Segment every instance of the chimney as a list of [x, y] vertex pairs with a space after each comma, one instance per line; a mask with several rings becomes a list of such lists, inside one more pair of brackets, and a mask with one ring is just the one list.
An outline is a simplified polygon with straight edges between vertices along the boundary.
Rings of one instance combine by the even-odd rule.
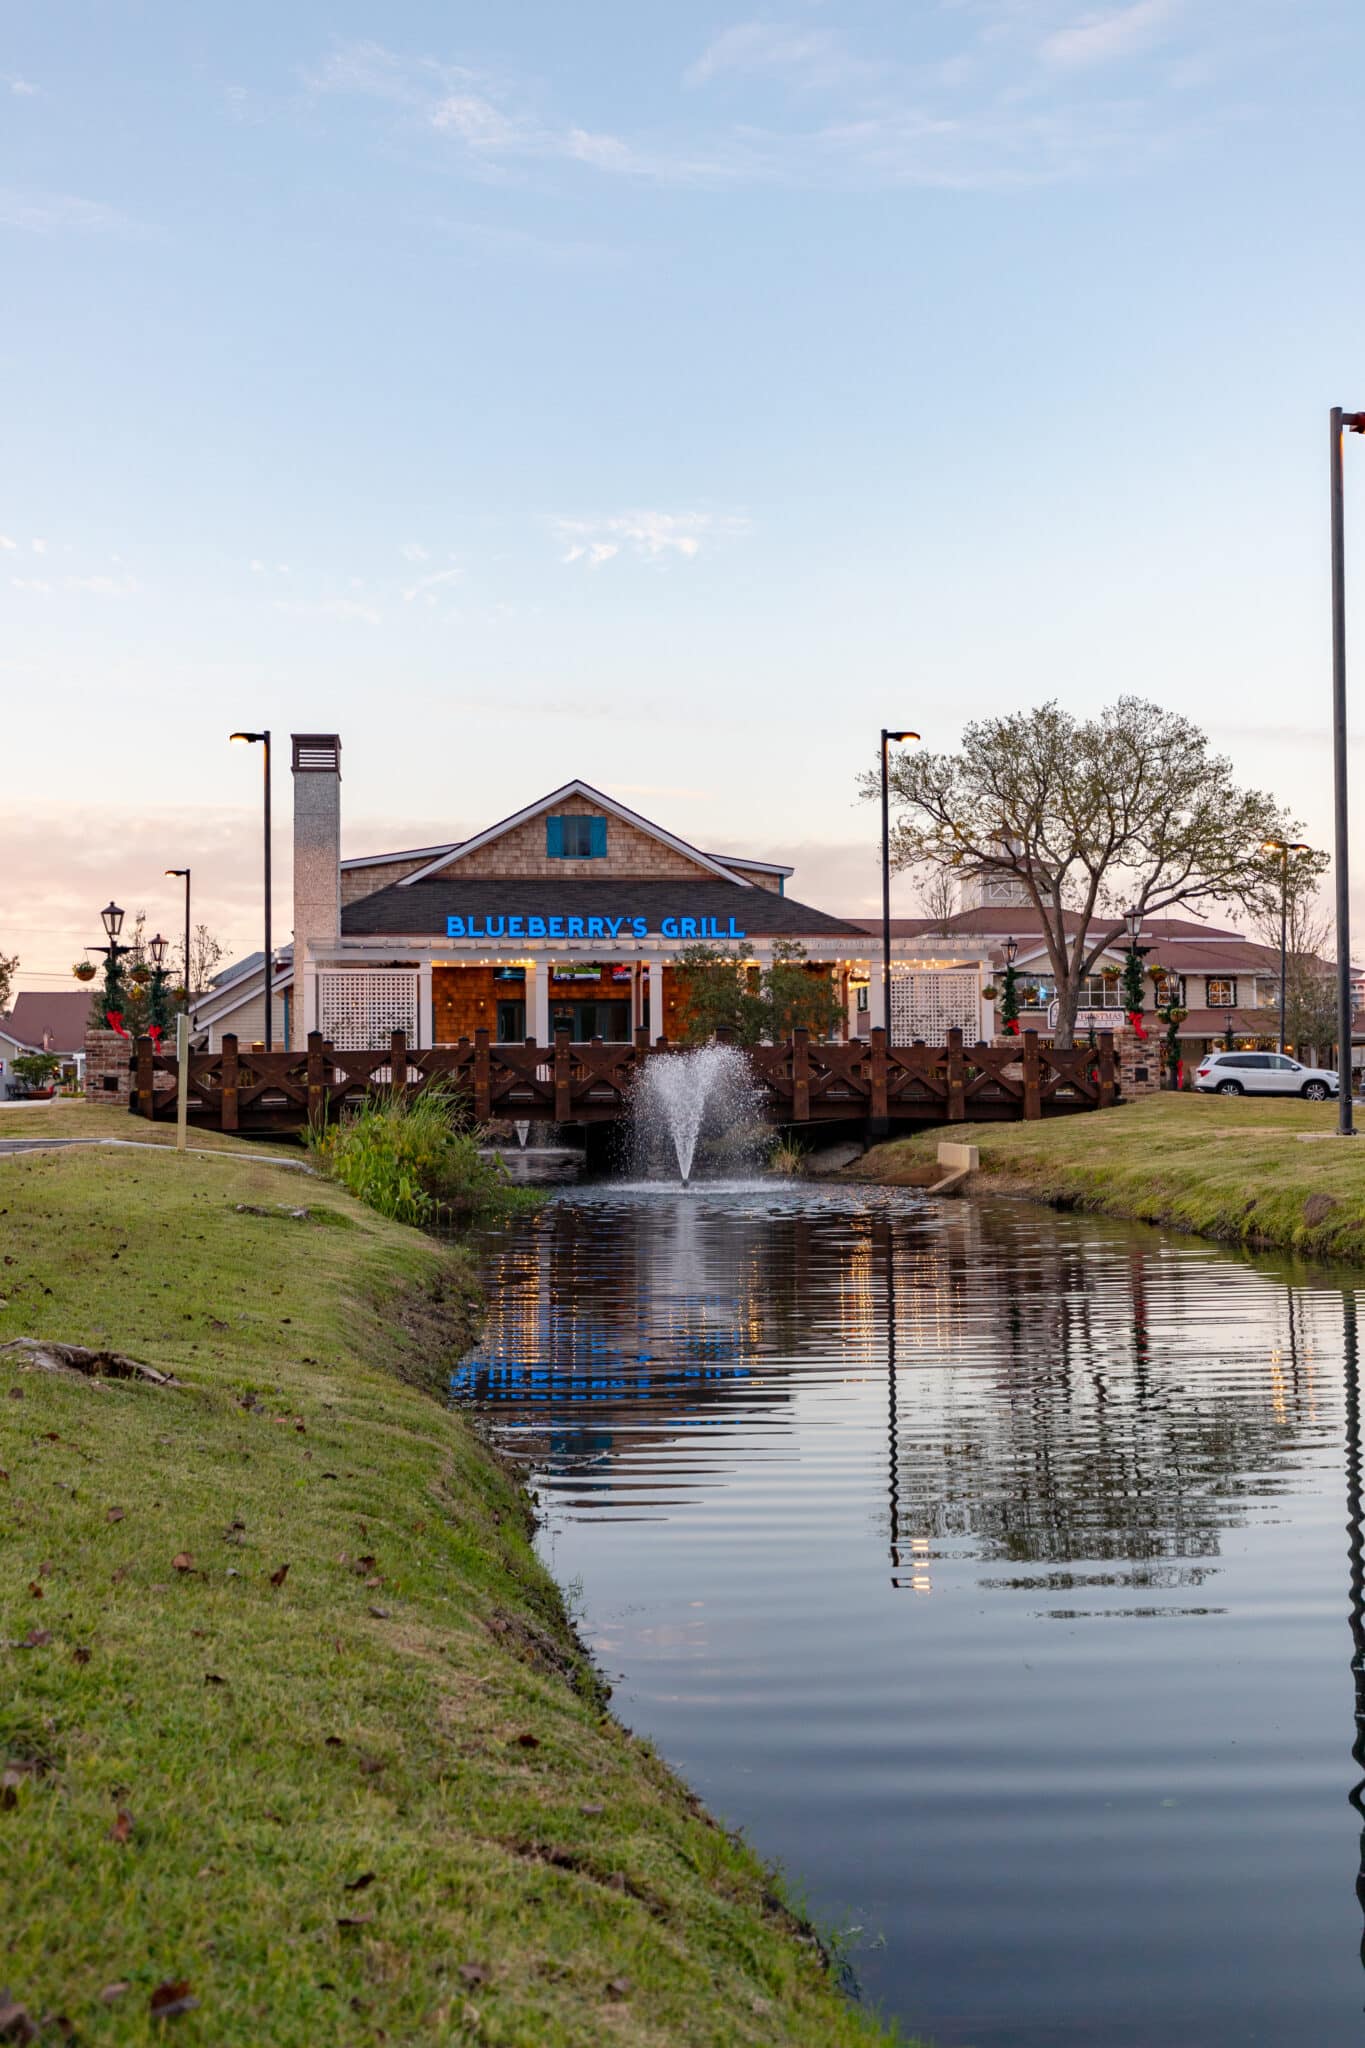
[[317, 1027], [316, 969], [309, 955], [310, 946], [324, 946], [337, 940], [340, 930], [340, 739], [338, 734], [293, 734], [292, 739], [292, 770], [294, 778], [294, 832], [293, 847], [295, 1036], [299, 1041], [307, 1031]]

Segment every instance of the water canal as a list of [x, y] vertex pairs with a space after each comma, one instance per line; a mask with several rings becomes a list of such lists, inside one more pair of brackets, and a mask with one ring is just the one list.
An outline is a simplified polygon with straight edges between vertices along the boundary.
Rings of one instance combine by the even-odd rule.
[[842, 1930], [864, 1996], [945, 2048], [1224, 2048], [1246, 2043], [1358, 2044], [1364, 2039], [1355, 1653], [1360, 1647], [1359, 1411], [1352, 1387], [1355, 1299], [1330, 1280], [1158, 1234], [999, 1202], [930, 1203], [910, 1193], [765, 1184], [575, 1188], [491, 1242], [490, 1328], [457, 1385], [504, 1443], [535, 1460], [548, 1562], [580, 1592], [584, 1630], [616, 1687], [616, 1710], [790, 1878], [817, 1918]]

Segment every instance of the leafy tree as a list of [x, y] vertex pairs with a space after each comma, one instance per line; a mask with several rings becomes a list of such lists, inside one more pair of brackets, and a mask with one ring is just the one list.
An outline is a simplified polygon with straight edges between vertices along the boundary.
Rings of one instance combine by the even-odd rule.
[[[1135, 697], [1124, 697], [1091, 718], [1077, 718], [1052, 701], [1035, 709], [967, 724], [958, 753], [902, 752], [891, 763], [891, 788], [898, 815], [890, 846], [896, 870], [926, 865], [960, 876], [1005, 879], [1021, 885], [1040, 922], [1058, 992], [1057, 1045], [1072, 1046], [1081, 985], [1107, 944], [1123, 934], [1122, 912], [1134, 905], [1145, 919], [1183, 907], [1240, 900], [1264, 862], [1263, 841], [1293, 836], [1290, 825], [1268, 794], [1236, 786], [1229, 761], [1211, 752], [1207, 738], [1190, 720]], [[879, 771], [862, 778], [863, 797], [879, 797]]]
[[60, 1062], [56, 1054], [41, 1052], [32, 1052], [16, 1055], [12, 1063], [15, 1075], [27, 1088], [44, 1088], [59, 1069]]
[[18, 956], [8, 956], [0, 952], [0, 1014], [7, 1012], [10, 1007], [13, 981], [20, 964]]
[[206, 924], [200, 923], [192, 927], [188, 965], [186, 961], [183, 936], [174, 950], [174, 957], [179, 964], [177, 970], [180, 982], [189, 992], [193, 1001], [203, 995], [224, 957], [225, 948]]
[[724, 1030], [742, 1047], [781, 1040], [802, 1026], [818, 1038], [830, 1035], [840, 1022], [840, 1005], [829, 973], [806, 962], [804, 948], [794, 941], [776, 943], [772, 965], [761, 970], [753, 959], [701, 944], [690, 945], [679, 955], [675, 968], [681, 1000], [681, 1034], [686, 1044], [705, 1044]]

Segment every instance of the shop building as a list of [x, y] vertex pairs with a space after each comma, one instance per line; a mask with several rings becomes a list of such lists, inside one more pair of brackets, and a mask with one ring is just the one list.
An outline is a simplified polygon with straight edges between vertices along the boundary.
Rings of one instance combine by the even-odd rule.
[[[273, 1042], [298, 1048], [315, 1029], [341, 1049], [380, 1047], [396, 1028], [418, 1045], [448, 1044], [486, 1029], [492, 1040], [550, 1042], [565, 1027], [576, 1040], [677, 1036], [681, 997], [675, 962], [686, 947], [704, 943], [767, 966], [780, 945], [800, 945], [810, 973], [828, 977], [837, 992], [844, 1036], [880, 1016], [880, 958], [861, 924], [802, 902], [788, 888], [794, 870], [784, 863], [707, 852], [581, 780], [573, 780], [465, 840], [341, 860], [341, 741], [337, 735], [295, 735], [293, 741], [294, 837], [294, 941], [274, 961]], [[970, 1041], [990, 1036], [994, 1016], [980, 996], [990, 957], [977, 941], [925, 936], [898, 946], [893, 1014], [897, 1039], [940, 1042], [952, 1024]], [[263, 963], [259, 956], [227, 974], [195, 1009], [196, 1034], [215, 1051], [228, 1031], [249, 1045], [264, 1038]]]

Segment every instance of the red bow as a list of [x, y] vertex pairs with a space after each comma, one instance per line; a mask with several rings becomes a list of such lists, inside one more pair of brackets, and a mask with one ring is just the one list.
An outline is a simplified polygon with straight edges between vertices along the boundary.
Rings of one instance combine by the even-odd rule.
[[1131, 1010], [1127, 1013], [1129, 1025], [1140, 1039], [1147, 1040], [1148, 1034], [1141, 1021], [1142, 1013], [1137, 1010]]
[[117, 1034], [126, 1038], [130, 1036], [123, 1024], [123, 1012], [110, 1010], [106, 1014], [106, 1022]]
[[1018, 1035], [1020, 1030], [1019, 1020], [1015, 1019], [1004, 1020], [1003, 1029], [1006, 1034], [1014, 1035]]
[[162, 1027], [153, 1024], [148, 1026], [148, 1034], [153, 1045], [154, 1052], [158, 1051], [163, 1034]]

